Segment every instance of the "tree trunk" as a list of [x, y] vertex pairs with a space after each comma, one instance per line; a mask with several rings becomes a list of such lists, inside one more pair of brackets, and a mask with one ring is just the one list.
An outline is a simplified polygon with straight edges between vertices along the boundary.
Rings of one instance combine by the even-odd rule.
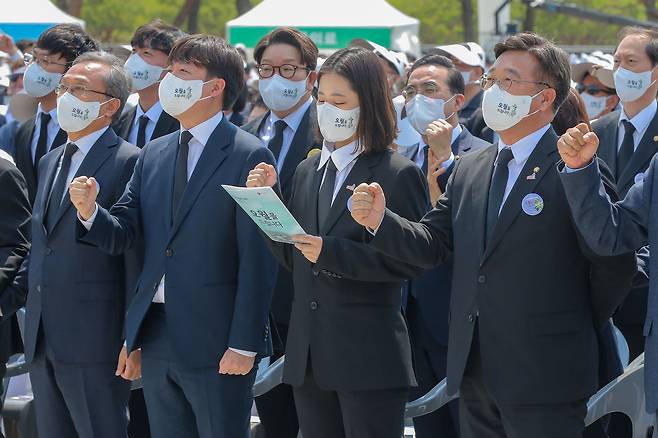
[[464, 41], [468, 42], [476, 40], [475, 29], [473, 25], [473, 9], [472, 0], [461, 0], [462, 16], [462, 20], [464, 32]]
[[252, 7], [250, 0], [236, 0], [236, 8], [238, 16], [244, 14], [249, 11]]
[[655, 0], [642, 0], [643, 5], [644, 3], [647, 19], [648, 21], [652, 21], [657, 22], [658, 20], [658, 8]]
[[68, 14], [72, 15], [76, 17], [81, 17], [81, 13], [83, 2], [83, 0], [69, 0], [68, 3]]
[[198, 33], [198, 18], [201, 2], [201, 0], [193, 0], [191, 8], [189, 13], [188, 24], [188, 29], [189, 33], [193, 34]]
[[524, 22], [524, 31], [532, 32], [534, 28], [535, 18], [535, 8], [531, 7], [530, 5], [526, 6], [526, 14]]
[[185, 0], [178, 14], [174, 20], [174, 25], [181, 28], [183, 24], [189, 16], [192, 7], [195, 0]]
[[57, 0], [56, 3], [57, 7], [61, 9], [63, 11], [67, 13], [69, 13], [69, 5], [67, 0]]

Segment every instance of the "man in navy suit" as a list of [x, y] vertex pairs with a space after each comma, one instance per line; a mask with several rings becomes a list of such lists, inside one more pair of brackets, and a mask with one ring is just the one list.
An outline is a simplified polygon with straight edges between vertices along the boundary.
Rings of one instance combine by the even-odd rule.
[[157, 438], [247, 438], [249, 434], [250, 412], [253, 401], [252, 388], [256, 373], [256, 356], [271, 354], [268, 314], [274, 282], [275, 263], [254, 223], [222, 188], [222, 184], [243, 185], [250, 169], [262, 161], [274, 163], [272, 155], [257, 138], [237, 128], [223, 116], [222, 110], [231, 107], [242, 86], [242, 60], [238, 52], [218, 37], [203, 35], [182, 37], [173, 48], [169, 59], [170, 71], [160, 83], [159, 97], [164, 109], [182, 123], [180, 131], [145, 144], [124, 195], [109, 211], [96, 203], [96, 182], [94, 178], [78, 177], [70, 187], [71, 198], [79, 213], [78, 237], [113, 254], [125, 252], [139, 238], [143, 238], [145, 249], [143, 268], [135, 296], [127, 312], [125, 325], [126, 343], [129, 352], [141, 346], [144, 392], [153, 436]]
[[57, 87], [59, 124], [69, 134], [66, 144], [46, 154], [39, 164], [39, 181], [32, 222], [32, 244], [28, 258], [9, 289], [0, 298], [0, 309], [6, 317], [22, 306], [28, 289], [25, 325], [25, 357], [30, 366], [30, 377], [35, 398], [39, 437], [126, 438], [126, 411], [130, 387], [128, 380], [139, 377], [138, 352], [127, 362], [122, 336], [125, 307], [137, 278], [128, 265], [138, 263], [130, 253], [125, 256], [113, 256], [74, 240], [78, 220], [66, 190], [75, 175], [93, 175], [98, 182], [97, 202], [108, 207], [119, 199], [132, 173], [139, 150], [119, 138], [109, 126], [120, 113], [129, 93], [129, 79], [118, 58], [104, 53], [90, 52], [79, 57]]

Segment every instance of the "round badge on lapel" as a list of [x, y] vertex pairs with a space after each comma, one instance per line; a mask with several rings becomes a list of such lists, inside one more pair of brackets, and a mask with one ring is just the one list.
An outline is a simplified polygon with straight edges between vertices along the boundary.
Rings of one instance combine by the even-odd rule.
[[533, 193], [529, 193], [523, 198], [522, 203], [522, 208], [525, 213], [530, 216], [534, 216], [539, 215], [542, 211], [544, 206], [544, 202], [542, 198], [539, 194]]

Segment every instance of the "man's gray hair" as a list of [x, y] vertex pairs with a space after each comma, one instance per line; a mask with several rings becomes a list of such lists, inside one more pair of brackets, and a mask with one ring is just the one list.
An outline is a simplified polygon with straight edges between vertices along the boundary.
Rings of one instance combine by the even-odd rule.
[[109, 68], [108, 72], [104, 79], [106, 87], [106, 93], [111, 96], [120, 100], [120, 107], [113, 117], [113, 122], [117, 120], [121, 115], [131, 90], [131, 79], [124, 66], [124, 62], [114, 55], [104, 51], [95, 51], [85, 53], [80, 56], [74, 61], [73, 65], [93, 62], [108, 66]]

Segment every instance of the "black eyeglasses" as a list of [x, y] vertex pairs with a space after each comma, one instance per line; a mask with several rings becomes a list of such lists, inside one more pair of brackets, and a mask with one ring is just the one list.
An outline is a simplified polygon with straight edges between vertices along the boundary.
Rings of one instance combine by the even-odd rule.
[[602, 92], [608, 95], [613, 94], [611, 90], [604, 88], [596, 86], [586, 86], [582, 84], [577, 84], [576, 86], [576, 90], [581, 94], [584, 92], [591, 95], [595, 95]]
[[103, 95], [112, 98], [116, 98], [115, 96], [99, 91], [90, 89], [83, 85], [68, 85], [60, 83], [55, 89], [56, 95], [60, 96], [68, 92], [69, 92], [76, 97], [82, 99], [86, 98], [88, 95], [88, 93], [95, 93]]
[[514, 83], [528, 83], [538, 85], [542, 85], [548, 88], [553, 88], [549, 83], [537, 81], [529, 81], [509, 78], [501, 79], [496, 79], [485, 74], [480, 79], [480, 85], [482, 89], [486, 91], [496, 84], [504, 91], [508, 91]]
[[274, 73], [278, 71], [279, 75], [286, 79], [291, 79], [295, 75], [297, 70], [300, 69], [304, 70], [308, 73], [311, 69], [307, 67], [297, 66], [290, 64], [284, 64], [279, 66], [275, 66], [267, 64], [261, 64], [257, 66], [257, 70], [260, 78], [265, 79], [272, 77]]
[[68, 64], [59, 63], [55, 62], [49, 60], [47, 56], [39, 56], [33, 53], [24, 53], [23, 58], [24, 64], [27, 66], [34, 62], [47, 69], [51, 65], [55, 65], [64, 67], [68, 67]]

